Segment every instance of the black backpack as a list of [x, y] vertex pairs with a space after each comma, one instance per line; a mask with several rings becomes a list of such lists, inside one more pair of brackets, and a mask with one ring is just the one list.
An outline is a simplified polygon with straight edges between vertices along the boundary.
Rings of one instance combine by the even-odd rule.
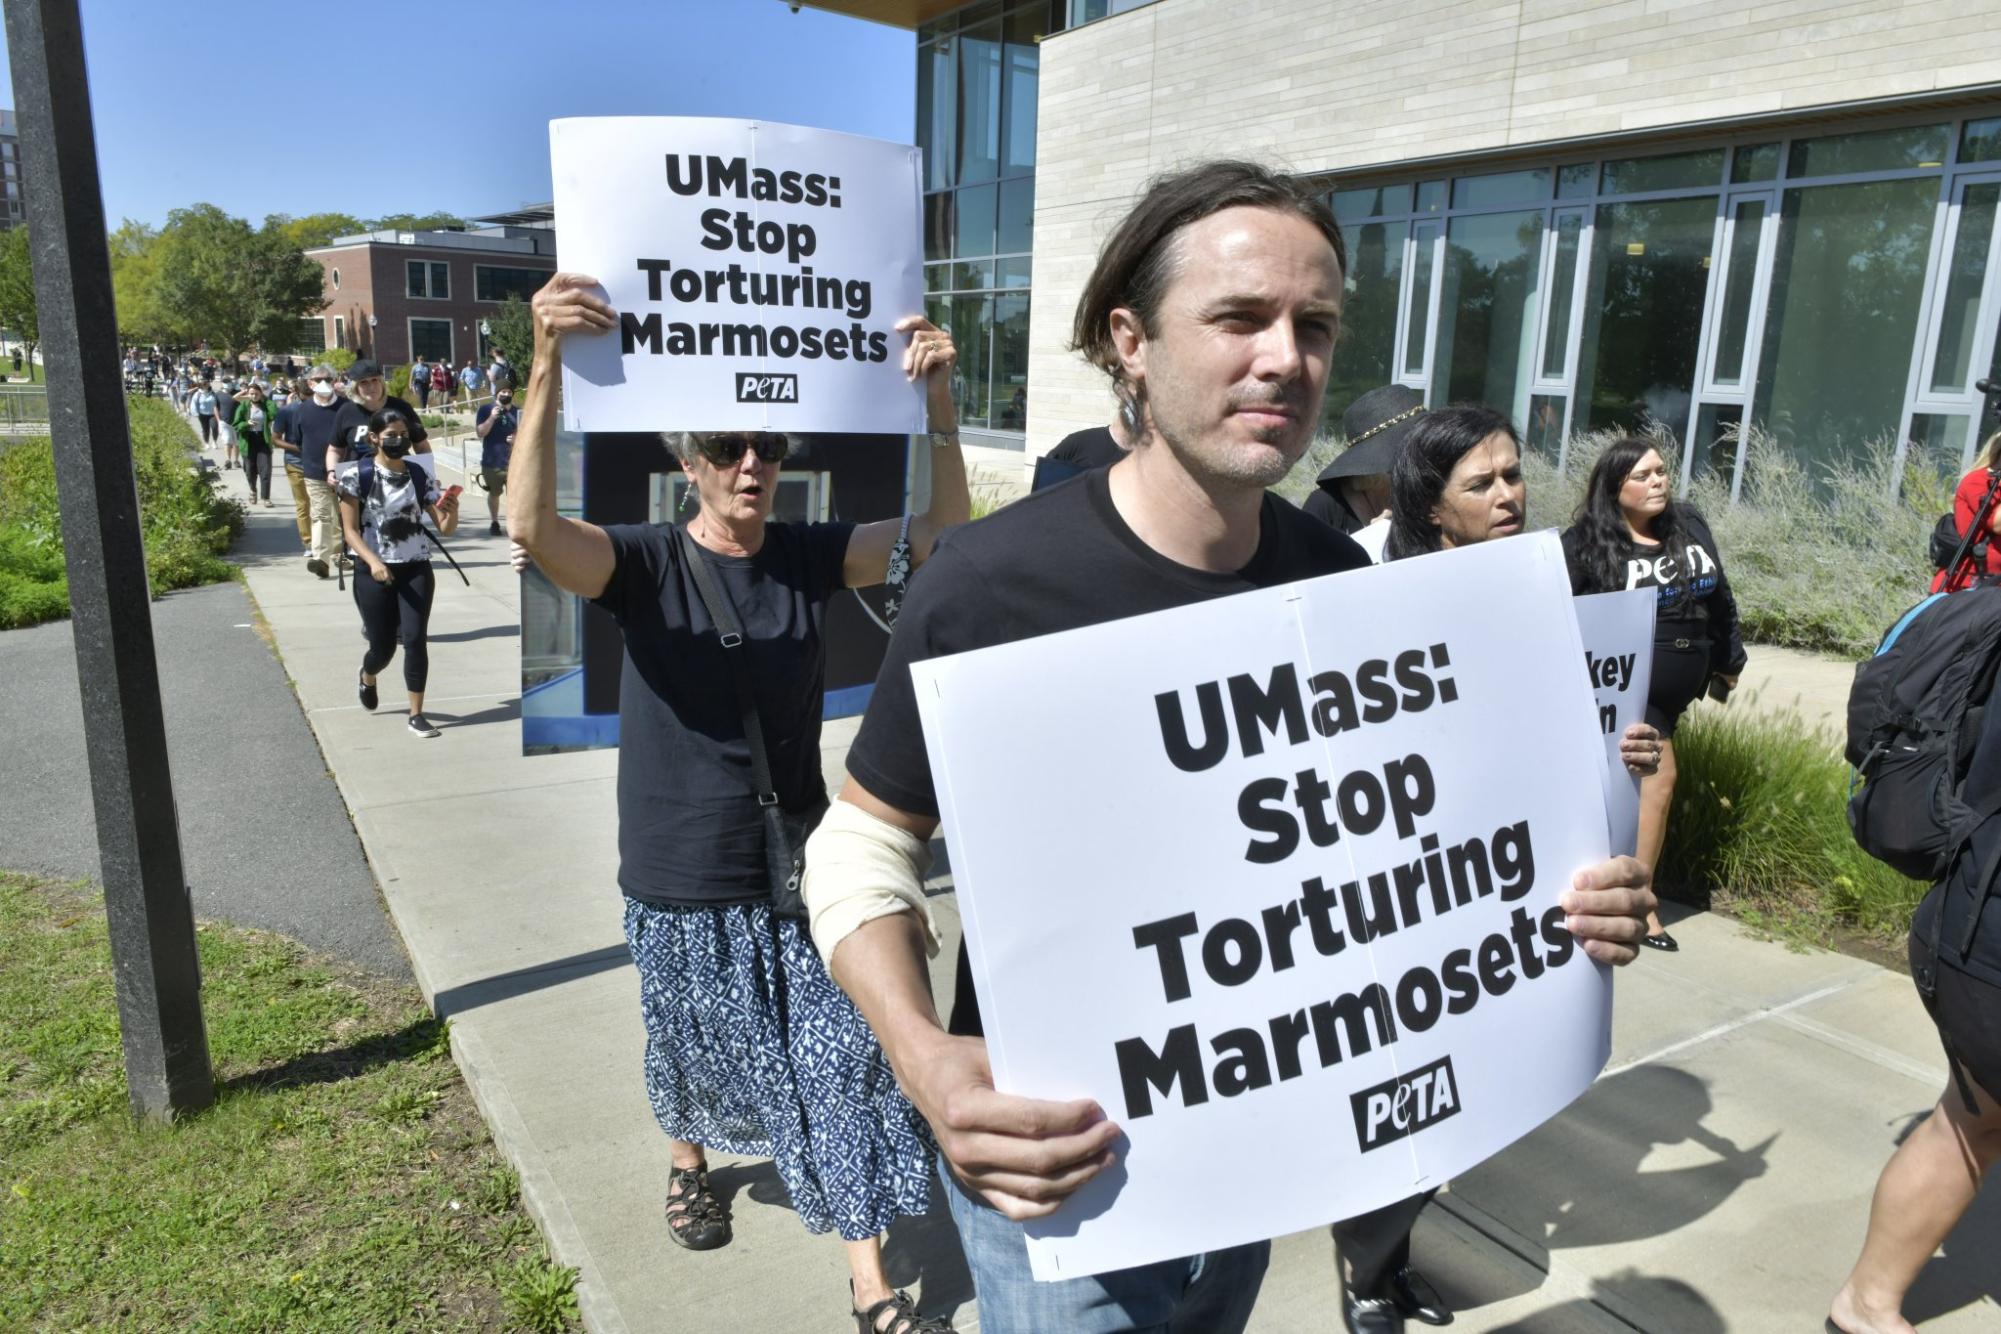
[[1860, 848], [1907, 876], [1930, 883], [1942, 879], [1978, 824], [2001, 809], [2001, 797], [1989, 797], [1978, 808], [1964, 800], [1962, 791], [2001, 654], [2001, 585], [1982, 584], [1953, 594], [1933, 594], [1906, 613], [1887, 633], [1873, 658], [1859, 665], [1849, 699], [1846, 756], [1861, 786], [1851, 789], [1847, 819]]

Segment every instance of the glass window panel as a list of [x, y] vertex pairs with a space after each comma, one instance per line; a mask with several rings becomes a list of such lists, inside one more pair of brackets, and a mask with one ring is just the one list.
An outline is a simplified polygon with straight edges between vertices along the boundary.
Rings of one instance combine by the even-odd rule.
[[1105, 17], [1109, 11], [1109, 0], [1071, 0], [1070, 17], [1071, 27], [1094, 21]]
[[1748, 183], [1775, 180], [1778, 174], [1779, 146], [1776, 142], [1754, 145], [1740, 145], [1734, 150], [1730, 178], [1733, 183]]
[[[1692, 457], [1694, 475], [1697, 480], [1714, 476], [1728, 483], [1734, 477], [1744, 408], [1735, 404], [1704, 404], [1698, 412], [1694, 429]], [[1670, 460], [1671, 469], [1680, 460]]]
[[1029, 297], [1025, 294], [995, 297], [993, 308], [992, 426], [998, 430], [1024, 431], [1027, 413]]
[[1402, 360], [1402, 373], [1406, 376], [1418, 376], [1424, 372], [1434, 274], [1436, 225], [1421, 232], [1414, 248], [1410, 302]]
[[952, 291], [976, 291], [990, 289], [993, 285], [993, 262], [984, 260], [975, 262], [959, 262], [950, 266]]
[[1322, 430], [1337, 428], [1341, 412], [1357, 397], [1396, 378], [1394, 365], [1397, 310], [1409, 222], [1364, 222], [1343, 229], [1348, 246], [1348, 266], [1345, 274], [1341, 329], [1333, 352], [1324, 399]]
[[1411, 211], [1412, 186], [1407, 183], [1398, 185], [1365, 187], [1334, 191], [1330, 199], [1336, 219], [1344, 223], [1388, 214], [1402, 214]]
[[927, 292], [951, 291], [952, 275], [955, 266], [949, 263], [933, 263], [925, 265], [925, 287]]
[[993, 301], [992, 296], [955, 296], [950, 299], [950, 317], [946, 323], [958, 350], [958, 361], [953, 374], [954, 397], [960, 422], [966, 426], [985, 427], [989, 425], [989, 386]]
[[[1976, 439], [1983, 442], [2001, 428], [2001, 396], [1987, 395], [1982, 398], [1980, 425], [1976, 434]], [[1993, 381], [2001, 381], [2001, 329], [1997, 329], [1989, 367], [1984, 378]]]
[[935, 190], [954, 185], [953, 163], [957, 102], [953, 41], [948, 38], [920, 48], [918, 53], [917, 106], [917, 141], [923, 155], [926, 188]]
[[926, 196], [924, 200], [924, 256], [927, 261], [943, 260], [951, 257], [956, 215], [956, 196], [954, 192], [942, 192]]
[[1789, 154], [1788, 175], [1792, 177], [1829, 176], [1941, 166], [1946, 155], [1951, 129], [1946, 124], [1865, 131], [1792, 141]]
[[406, 261], [407, 296], [414, 298], [421, 298], [427, 295], [427, 268], [423, 261]]
[[1813, 463], [1848, 458], [1867, 442], [1892, 435], [1898, 429], [1918, 320], [1938, 193], [1936, 180], [1917, 178], [1786, 190], [1760, 356], [1756, 418], [1785, 447]]
[[1557, 219], [1558, 235], [1551, 282], [1548, 295], [1549, 313], [1541, 373], [1545, 379], [1562, 379], [1567, 371], [1568, 345], [1578, 253], [1583, 221], [1581, 213], [1565, 213]]
[[1527, 389], [1533, 368], [1536, 304], [1544, 215], [1541, 210], [1454, 218], [1449, 225], [1437, 340], [1442, 366], [1433, 368], [1432, 402], [1482, 402], [1520, 421], [1527, 409]]
[[1000, 163], [1002, 52], [998, 22], [967, 29], [958, 37], [959, 67], [958, 182], [988, 182], [996, 177]]
[[414, 319], [410, 323], [410, 335], [413, 355], [427, 360], [440, 359], [450, 360], [452, 353], [452, 328], [450, 320]]
[[434, 262], [430, 266], [430, 296], [436, 299], [450, 299], [450, 272], [448, 263]]
[[1050, 7], [1046, 4], [1034, 3], [1018, 7], [1005, 17], [1003, 25], [1005, 40], [1012, 44], [1033, 47], [1049, 32]]
[[1967, 388], [1984, 276], [1996, 218], [1997, 200], [2001, 200], [2001, 183], [1977, 183], [1964, 187], [1958, 226], [1948, 264], [1946, 287], [1931, 385], [1933, 391], [1955, 393]]
[[1544, 200], [1550, 196], [1551, 172], [1546, 166], [1526, 170], [1457, 178], [1452, 185], [1452, 200], [1454, 209], [1484, 208]]
[[954, 255], [966, 257], [984, 257], [994, 254], [997, 190], [992, 184], [957, 190]]
[[1602, 166], [1601, 193], [1626, 194], [1717, 185], [1722, 179], [1724, 150], [1718, 148], [1654, 157], [1606, 161]]
[[1565, 165], [1559, 169], [1557, 190], [1558, 198], [1589, 197], [1593, 195], [1596, 172], [1595, 163]]
[[1039, 49], [1031, 44], [1022, 44], [1018, 32], [1026, 21], [1028, 28], [1038, 27], [1026, 11], [1009, 19], [1009, 37], [1005, 47], [1005, 138], [1002, 157], [1002, 176], [1032, 171], [1035, 165], [1039, 72]]
[[1972, 421], [1971, 416], [1960, 414], [1913, 414], [1908, 444], [1955, 465], [1969, 449], [1968, 431]]
[[997, 265], [996, 286], [1003, 288], [1028, 288], [1031, 284], [1032, 262], [1028, 257], [999, 260]]
[[1415, 208], [1418, 213], [1441, 213], [1445, 206], [1446, 191], [1445, 182], [1437, 180], [1420, 183], [1417, 188]]
[[1598, 206], [1593, 249], [1581, 326], [1577, 429], [1640, 432], [1662, 425], [1679, 440], [1685, 436], [1696, 369], [1716, 209], [1714, 198], [1706, 197]]
[[2001, 117], [1970, 121], [1965, 124], [1961, 140], [1958, 160], [1961, 165], [2001, 160]]
[[548, 279], [551, 273], [541, 270], [497, 266], [475, 265], [475, 296], [478, 301], [501, 302], [512, 296], [527, 301]]
[[1765, 199], [1742, 200], [1736, 205], [1729, 243], [1728, 265], [1720, 315], [1713, 377], [1718, 385], [1741, 385], [1760, 237], [1767, 208]]
[[999, 215], [996, 254], [1026, 254], [1032, 252], [1033, 219], [1035, 186], [1032, 178], [1002, 182], [999, 187]]
[[[1531, 397], [1529, 409], [1524, 425], [1524, 443], [1526, 448], [1554, 461], [1560, 456], [1563, 439], [1563, 421], [1567, 399], [1561, 395], [1536, 395]], [[1567, 525], [1571, 516], [1567, 515], [1548, 516], [1559, 526]]]

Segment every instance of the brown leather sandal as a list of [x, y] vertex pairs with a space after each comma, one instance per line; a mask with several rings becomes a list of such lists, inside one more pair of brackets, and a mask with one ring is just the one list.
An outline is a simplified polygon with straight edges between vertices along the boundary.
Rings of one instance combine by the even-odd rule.
[[732, 1235], [728, 1212], [719, 1199], [710, 1191], [705, 1168], [673, 1169], [665, 1204], [665, 1216], [671, 1239], [684, 1248], [697, 1251], [712, 1250], [728, 1244]]

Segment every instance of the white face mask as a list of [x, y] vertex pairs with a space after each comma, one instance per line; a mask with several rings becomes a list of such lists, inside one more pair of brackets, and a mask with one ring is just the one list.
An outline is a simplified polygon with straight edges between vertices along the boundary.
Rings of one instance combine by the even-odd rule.
[[334, 386], [328, 381], [313, 381], [311, 385], [313, 396], [320, 400], [330, 400], [334, 395]]

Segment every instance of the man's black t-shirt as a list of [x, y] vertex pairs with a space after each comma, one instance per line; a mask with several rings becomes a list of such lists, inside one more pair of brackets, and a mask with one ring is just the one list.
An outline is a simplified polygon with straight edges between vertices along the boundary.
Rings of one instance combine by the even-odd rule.
[[[327, 447], [335, 439], [340, 403], [321, 405], [309, 399], [300, 403], [287, 405], [283, 411], [290, 417], [281, 416], [280, 428], [287, 439], [301, 446], [297, 461], [304, 478], [324, 482], [328, 480], [326, 461]], [[291, 462], [294, 456], [287, 452], [286, 461]]]
[[[374, 453], [366, 439], [367, 424], [373, 413], [352, 398], [338, 401], [338, 415], [335, 422], [334, 437], [341, 447], [344, 462]], [[383, 407], [399, 409], [409, 421], [408, 436], [413, 446], [424, 442], [428, 436], [416, 408], [396, 395], [386, 395]]]
[[[978, 523], [949, 531], [913, 582], [847, 765], [853, 778], [877, 797], [912, 814], [936, 816], [938, 806], [909, 671], [913, 662], [1205, 601], [1230, 594], [1365, 567], [1371, 562], [1354, 542], [1274, 496], [1264, 498], [1259, 546], [1249, 564], [1235, 573], [1212, 573], [1181, 566], [1148, 547], [1128, 526], [1112, 502], [1107, 470], [1099, 469], [1018, 501]], [[950, 1031], [978, 1036], [982, 1031], [963, 944]]]
[[[627, 896], [659, 906], [710, 906], [762, 902], [770, 896], [761, 817], [730, 664], [670, 527], [656, 524], [608, 526], [616, 559], [615, 573], [596, 602], [614, 614], [624, 634], [625, 651], [620, 690], [619, 885]], [[820, 748], [825, 659], [822, 629], [827, 602], [842, 585], [843, 562], [854, 525], [769, 523], [757, 555], [738, 559], [703, 551], [745, 629], [753, 687], [775, 789], [785, 810], [804, 811], [825, 797]]]

